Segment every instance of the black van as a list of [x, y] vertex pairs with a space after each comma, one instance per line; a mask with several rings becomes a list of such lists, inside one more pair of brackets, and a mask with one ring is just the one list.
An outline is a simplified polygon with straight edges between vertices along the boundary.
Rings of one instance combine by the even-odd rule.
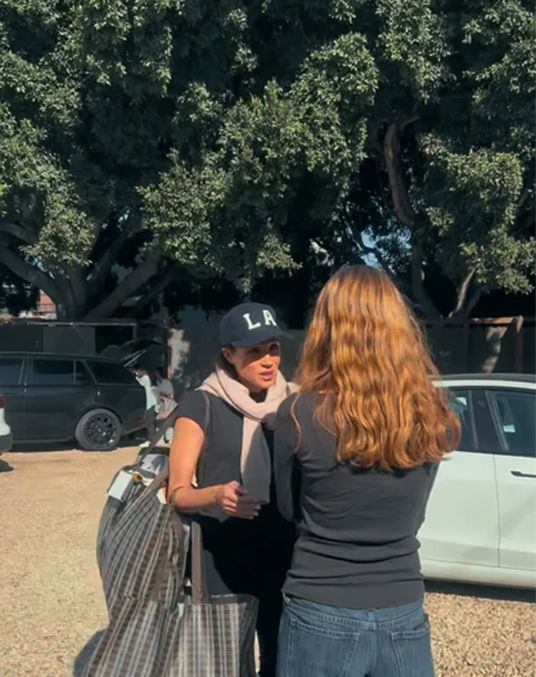
[[144, 428], [145, 393], [143, 388], [127, 368], [116, 362], [103, 358], [74, 355], [21, 352], [0, 352], [0, 389], [5, 399], [6, 419], [11, 428], [14, 443], [51, 442], [76, 440], [82, 449], [107, 451], [116, 448], [122, 436]]

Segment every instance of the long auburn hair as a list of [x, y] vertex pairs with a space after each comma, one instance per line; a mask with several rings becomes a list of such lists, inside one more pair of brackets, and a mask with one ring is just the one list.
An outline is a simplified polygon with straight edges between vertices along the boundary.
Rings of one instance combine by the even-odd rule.
[[[329, 279], [319, 294], [306, 334], [295, 378], [302, 392], [314, 392], [322, 396], [314, 416], [322, 426], [336, 437], [337, 461], [367, 467], [375, 466], [383, 470], [414, 467], [428, 460], [438, 460], [457, 445], [460, 434], [459, 421], [447, 406], [445, 392], [433, 386], [432, 379], [438, 376], [438, 371], [432, 360], [419, 325], [397, 288], [386, 274], [374, 268], [360, 265], [342, 269]], [[290, 413], [301, 436], [295, 401]]]

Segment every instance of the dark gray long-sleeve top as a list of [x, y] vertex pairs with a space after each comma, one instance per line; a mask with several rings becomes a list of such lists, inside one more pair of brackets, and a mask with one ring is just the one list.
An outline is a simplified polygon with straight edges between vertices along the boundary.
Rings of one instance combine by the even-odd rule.
[[312, 416], [321, 396], [304, 392], [297, 399], [296, 413], [301, 429], [301, 440], [297, 450], [297, 431], [289, 413], [296, 394], [287, 399], [278, 410], [275, 433], [274, 472], [278, 507], [284, 518], [298, 522], [298, 534], [291, 565], [283, 590], [287, 594], [320, 603], [349, 608], [377, 608], [401, 605], [417, 600], [424, 592], [416, 534], [424, 518], [425, 509], [437, 469], [437, 463], [428, 463], [411, 469], [387, 472], [336, 463], [336, 440]]

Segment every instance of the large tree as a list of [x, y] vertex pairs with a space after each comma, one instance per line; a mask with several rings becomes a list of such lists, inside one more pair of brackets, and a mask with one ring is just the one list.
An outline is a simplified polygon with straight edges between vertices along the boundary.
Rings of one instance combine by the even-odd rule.
[[[408, 4], [421, 10], [420, 20], [411, 24], [402, 19], [408, 3], [385, 2], [393, 29], [387, 45], [390, 54], [406, 61], [411, 79], [410, 94], [399, 108], [392, 102], [397, 117], [390, 119], [383, 138], [383, 156], [395, 217], [394, 222], [380, 215], [388, 234], [388, 250], [401, 254], [399, 233], [406, 233], [405, 257], [411, 283], [410, 293], [429, 317], [437, 317], [444, 291], [427, 284], [426, 271], [439, 272], [454, 287], [445, 315], [467, 317], [483, 293], [496, 289], [514, 293], [531, 291], [535, 260], [534, 223], [534, 138], [533, 109], [536, 69], [532, 40], [535, 20], [528, 4], [511, 0], [485, 1], [468, 2], [436, 2], [437, 16], [423, 10], [427, 3], [413, 2]], [[404, 53], [404, 46], [412, 40], [422, 45], [423, 53]], [[435, 48], [437, 62], [425, 64]]]
[[0, 263], [27, 282], [39, 286], [55, 300], [61, 317], [97, 318], [115, 314], [126, 299], [141, 292], [148, 298], [166, 288], [178, 267], [196, 276], [224, 275], [245, 292], [268, 271], [290, 272], [321, 259], [334, 263], [371, 254], [396, 277], [408, 274], [408, 290], [426, 315], [438, 315], [438, 303], [427, 281], [427, 271], [438, 270], [456, 289], [448, 314], [467, 314], [482, 291], [495, 288], [527, 292], [535, 254], [529, 232], [533, 195], [531, 98], [533, 94], [532, 14], [521, 0], [463, 2], [420, 0], [250, 0], [0, 0]]

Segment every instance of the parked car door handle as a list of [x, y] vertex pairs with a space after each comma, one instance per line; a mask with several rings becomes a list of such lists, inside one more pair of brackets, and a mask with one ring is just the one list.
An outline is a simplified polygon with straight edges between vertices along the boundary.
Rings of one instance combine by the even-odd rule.
[[536, 478], [536, 474], [523, 473], [523, 472], [515, 470], [512, 470], [511, 473], [513, 476], [518, 477]]

